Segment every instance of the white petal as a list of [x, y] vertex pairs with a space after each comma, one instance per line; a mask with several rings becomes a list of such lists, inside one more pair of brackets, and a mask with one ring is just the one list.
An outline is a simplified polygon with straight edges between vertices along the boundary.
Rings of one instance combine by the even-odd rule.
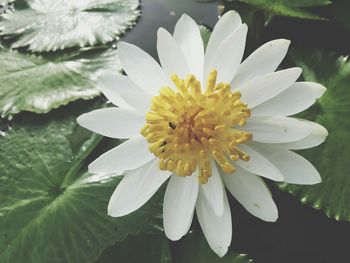
[[135, 137], [140, 135], [140, 130], [145, 123], [145, 117], [132, 110], [110, 107], [112, 108], [107, 108], [95, 110], [81, 115], [77, 118], [77, 122], [83, 127], [107, 137], [116, 138], [130, 138]]
[[224, 197], [224, 190], [221, 178], [218, 169], [216, 165], [212, 160], [211, 162], [212, 176], [209, 178], [207, 183], [205, 184], [201, 184], [202, 192], [205, 197], [211, 206], [217, 216], [221, 216], [224, 210], [223, 195]]
[[123, 68], [132, 81], [136, 83], [139, 87], [152, 94], [157, 94], [161, 87], [168, 86], [170, 82], [157, 62], [148, 54], [136, 46], [125, 42], [119, 42], [118, 47], [119, 57]]
[[232, 87], [239, 87], [244, 83], [258, 76], [273, 72], [275, 71], [284, 58], [287, 52], [290, 42], [289, 40], [283, 39], [278, 39], [266, 43], [253, 52], [239, 67], [238, 71], [232, 83]]
[[167, 171], [163, 171], [159, 170], [158, 164], [158, 160], [154, 160], [139, 168], [135, 170], [129, 172], [122, 180], [117, 187], [112, 195], [108, 205], [108, 215], [115, 217], [120, 217], [128, 214], [136, 210], [145, 204], [155, 193], [159, 188], [169, 177], [171, 173]]
[[278, 217], [278, 211], [276, 206], [272, 198], [271, 193], [268, 188], [264, 182], [260, 177], [253, 174], [237, 166], [236, 171], [232, 174], [222, 174], [223, 180], [224, 178], [225, 185], [231, 193], [243, 206], [246, 210], [255, 216], [265, 221], [272, 222], [276, 221]]
[[205, 78], [212, 68], [210, 68], [214, 57], [218, 49], [223, 42], [236, 30], [242, 25], [241, 19], [239, 15], [236, 11], [228, 11], [223, 15], [215, 26], [208, 42], [205, 54]]
[[243, 151], [250, 156], [250, 160], [246, 162], [246, 161], [239, 160], [234, 163], [238, 165], [241, 167], [250, 172], [267, 178], [276, 181], [281, 181], [285, 180], [281, 172], [266, 158], [261, 154], [254, 149], [245, 145], [239, 145], [239, 148]]
[[126, 170], [130, 170], [135, 169], [154, 159], [154, 155], [150, 152], [148, 148], [148, 144], [144, 137], [140, 136], [131, 139], [106, 152], [89, 165], [89, 172], [95, 174], [120, 174]]
[[308, 136], [312, 131], [311, 126], [306, 123], [294, 118], [289, 117], [273, 116], [255, 116], [249, 118], [247, 124], [242, 128], [246, 131], [250, 131], [253, 135], [253, 141], [268, 143], [283, 143], [296, 141], [304, 138]]
[[289, 150], [278, 147], [274, 147], [270, 145], [260, 144], [257, 147], [261, 153], [275, 165], [282, 173], [285, 179], [284, 181], [288, 183], [308, 185], [311, 185], [319, 183], [322, 181], [319, 173], [310, 162], [301, 156]]
[[173, 74], [177, 74], [181, 78], [185, 78], [190, 72], [186, 59], [178, 44], [171, 35], [170, 33], [163, 28], [159, 28], [157, 36], [157, 46], [158, 56], [162, 66], [167, 75], [170, 79]]
[[181, 177], [174, 174], [171, 178], [167, 187], [164, 198], [163, 211], [163, 216], [164, 228], [166, 236], [171, 240], [178, 240], [187, 233], [190, 227], [193, 217], [194, 209], [198, 194], [198, 185], [199, 185], [197, 176], [194, 174], [191, 176]]
[[136, 92], [143, 91], [126, 76], [119, 74], [104, 74], [106, 75], [101, 75], [98, 79], [98, 88], [107, 98], [110, 101], [115, 105], [121, 108], [132, 109], [132, 107], [125, 102], [120, 96], [121, 91], [122, 92], [129, 91], [138, 91]]
[[241, 62], [243, 55], [245, 46], [247, 31], [248, 29], [246, 24], [243, 24], [235, 31], [221, 44], [213, 58], [212, 63], [206, 65], [209, 71], [213, 69], [216, 69], [218, 73], [217, 78], [217, 82], [230, 83], [234, 77]]
[[289, 143], [281, 144], [281, 146], [285, 147], [285, 148], [294, 150], [305, 149], [315, 147], [319, 145], [324, 142], [328, 135], [328, 132], [324, 127], [317, 123], [304, 120], [301, 120], [311, 126], [311, 131], [310, 135], [309, 135], [303, 139], [298, 141]]
[[198, 80], [202, 80], [204, 63], [204, 47], [199, 28], [195, 21], [190, 17], [188, 15], [184, 14], [179, 20], [176, 24], [173, 37], [176, 40], [186, 59], [189, 67], [190, 73], [194, 74]]
[[320, 98], [324, 93], [327, 89], [325, 87], [317, 83], [311, 82], [296, 82], [284, 91], [272, 98], [254, 108], [252, 112], [255, 115], [270, 115], [287, 116], [296, 114], [308, 108], [315, 103], [316, 99]]
[[120, 97], [129, 105], [138, 112], [144, 116], [146, 112], [150, 111], [152, 96], [149, 94], [144, 92], [130, 91], [125, 91], [127, 92], [122, 92], [120, 93]]
[[217, 216], [213, 210], [211, 206], [206, 199], [201, 189], [200, 188], [199, 194], [196, 205], [196, 209], [197, 215], [200, 225], [207, 240], [211, 248], [218, 256], [222, 257], [226, 254], [232, 238], [232, 225], [230, 208], [228, 202], [227, 197], [225, 192], [224, 195], [224, 211], [221, 216]]
[[246, 102], [250, 108], [252, 108], [270, 99], [279, 94], [293, 84], [297, 79], [300, 75], [302, 71], [300, 68], [291, 68], [283, 70], [257, 77], [243, 84], [242, 86], [238, 87], [242, 94], [242, 101]]

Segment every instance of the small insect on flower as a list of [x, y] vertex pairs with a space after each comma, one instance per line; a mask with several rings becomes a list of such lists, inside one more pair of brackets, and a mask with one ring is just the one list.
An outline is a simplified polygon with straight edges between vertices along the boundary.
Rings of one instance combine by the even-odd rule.
[[189, 16], [183, 15], [177, 22], [173, 36], [161, 27], [158, 32], [157, 47], [160, 66], [153, 58], [136, 46], [123, 42], [117, 44], [121, 63], [127, 75], [104, 75], [100, 80], [99, 88], [116, 107], [100, 109], [80, 116], [77, 122], [82, 126], [108, 137], [130, 139], [102, 155], [89, 166], [89, 171], [94, 174], [125, 174], [109, 201], [108, 214], [115, 217], [127, 215], [144, 205], [154, 194], [162, 184], [170, 178], [165, 192], [163, 208], [163, 218], [165, 234], [170, 240], [178, 240], [188, 232], [195, 211], [209, 245], [220, 256], [224, 256], [231, 242], [232, 228], [230, 209], [225, 188], [253, 215], [265, 221], [277, 221], [278, 211], [269, 191], [261, 177], [273, 180], [297, 184], [315, 184], [321, 182], [320, 175], [308, 161], [291, 150], [305, 149], [319, 145], [327, 136], [327, 130], [319, 124], [297, 118], [289, 117], [310, 107], [326, 91], [322, 85], [311, 82], [296, 82], [301, 73], [301, 68], [291, 68], [275, 71], [287, 53], [290, 41], [283, 39], [273, 40], [261, 46], [241, 63], [246, 42], [247, 28], [236, 11], [229, 11], [221, 18], [214, 28], [205, 51], [198, 25]]

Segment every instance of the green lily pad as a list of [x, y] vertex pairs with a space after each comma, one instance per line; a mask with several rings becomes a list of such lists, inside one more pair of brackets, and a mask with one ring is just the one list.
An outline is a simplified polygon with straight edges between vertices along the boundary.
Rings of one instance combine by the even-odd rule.
[[54, 58], [46, 58], [39, 56], [17, 53], [19, 52], [0, 48], [0, 112], [2, 117], [9, 117], [22, 111], [29, 111], [39, 113], [45, 113], [53, 109], [78, 99], [90, 99], [100, 94], [96, 87], [96, 80], [98, 76], [105, 73], [122, 71], [118, 60], [117, 51], [113, 49], [109, 50], [92, 50], [83, 52], [80, 54], [67, 55]]
[[125, 241], [117, 244], [108, 248], [104, 251], [99, 259], [95, 263], [113, 263], [117, 262], [128, 263], [173, 263], [170, 251], [169, 242], [165, 236], [165, 235], [148, 235], [141, 235], [128, 237]]
[[[123, 241], [128, 235], [135, 235], [142, 231], [153, 232], [160, 227], [160, 201], [155, 199], [136, 212], [121, 218], [114, 218], [107, 216], [107, 207], [108, 201], [119, 181], [119, 177], [104, 178], [104, 180], [87, 175], [84, 161], [90, 154], [101, 139], [99, 135], [94, 135], [77, 125], [75, 120], [78, 115], [90, 109], [85, 102], [66, 107], [62, 110], [52, 112], [44, 117], [32, 114], [23, 114], [19, 116], [8, 131], [2, 133], [0, 139], [0, 194], [1, 198], [0, 207], [0, 263], [61, 263], [94, 262], [103, 250], [118, 241]], [[79, 106], [84, 110], [76, 110]]]
[[328, 88], [324, 96], [311, 108], [299, 116], [319, 123], [327, 128], [329, 135], [326, 142], [315, 148], [304, 150], [300, 152], [306, 158], [313, 163], [321, 175], [323, 182], [313, 186], [302, 186], [285, 184], [281, 184], [280, 188], [300, 198], [303, 203], [308, 204], [317, 209], [321, 209], [330, 217], [340, 220], [346, 220], [350, 221], [350, 168], [349, 164], [350, 156], [350, 150], [349, 146], [350, 140], [350, 74], [350, 63], [347, 57], [338, 57], [333, 54], [327, 54], [320, 51], [314, 51], [306, 50], [294, 52], [292, 56], [297, 65], [303, 68], [303, 76], [305, 80], [319, 82]]
[[140, 13], [138, 9], [139, 4], [139, 0], [106, 0], [102, 1], [96, 0], [75, 1], [57, 0], [25, 0], [25, 4], [15, 2], [16, 12], [2, 15], [3, 19], [0, 23], [0, 34], [15, 39], [13, 46], [15, 48], [28, 46], [30, 50], [39, 52], [48, 51], [54, 51], [68, 47], [83, 46], [91, 46], [97, 43], [104, 43], [111, 42], [133, 25]]

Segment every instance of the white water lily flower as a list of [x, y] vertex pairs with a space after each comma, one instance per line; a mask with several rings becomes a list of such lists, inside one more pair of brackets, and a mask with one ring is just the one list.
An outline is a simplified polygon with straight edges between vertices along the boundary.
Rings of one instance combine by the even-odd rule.
[[145, 204], [165, 181], [169, 180], [164, 197], [163, 216], [165, 233], [170, 240], [178, 240], [189, 231], [195, 209], [201, 227], [210, 246], [219, 256], [223, 256], [227, 251], [231, 241], [232, 230], [230, 209], [224, 186], [253, 215], [267, 221], [277, 221], [278, 212], [269, 190], [260, 176], [273, 180], [297, 184], [315, 184], [321, 182], [320, 175], [308, 161], [291, 150], [303, 149], [317, 146], [325, 140], [327, 133], [325, 128], [315, 123], [287, 116], [301, 112], [313, 104], [326, 90], [322, 85], [310, 82], [296, 82], [301, 73], [301, 68], [291, 68], [274, 72], [285, 56], [290, 42], [283, 39], [270, 41], [259, 48], [241, 63], [246, 42], [247, 28], [236, 12], [232, 11], [225, 14], [215, 26], [205, 52], [198, 25], [188, 16], [184, 14], [177, 23], [173, 36], [161, 27], [158, 32], [157, 49], [161, 66], [150, 56], [136, 46], [121, 41], [118, 46], [121, 63], [128, 76], [108, 75], [101, 77], [100, 88], [107, 98], [119, 107], [100, 109], [82, 115], [77, 119], [80, 125], [105, 136], [115, 138], [129, 138], [129, 140], [102, 155], [89, 166], [89, 172], [96, 174], [106, 174], [125, 173], [124, 177], [111, 197], [108, 207], [108, 214], [115, 217], [127, 215]]

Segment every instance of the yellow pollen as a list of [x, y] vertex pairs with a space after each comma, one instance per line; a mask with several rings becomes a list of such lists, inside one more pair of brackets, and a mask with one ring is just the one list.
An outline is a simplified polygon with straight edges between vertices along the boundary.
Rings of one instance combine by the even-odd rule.
[[174, 74], [171, 78], [178, 90], [174, 90], [169, 87], [164, 87], [160, 90], [160, 94], [152, 99], [151, 109], [146, 115], [146, 124], [139, 132], [145, 137], [149, 144], [149, 150], [160, 159], [159, 166], [161, 170], [168, 170], [179, 176], [191, 176], [198, 168], [198, 175], [200, 183], [206, 183], [212, 174], [210, 160], [214, 160], [219, 167], [226, 173], [232, 173], [236, 170], [232, 162], [238, 160], [249, 161], [249, 156], [239, 148], [239, 144], [243, 144], [252, 139], [252, 134], [238, 129], [245, 124], [250, 115], [250, 109], [240, 99], [241, 95], [239, 91], [232, 92], [229, 84], [223, 83], [216, 83], [217, 73], [215, 69], [209, 74], [205, 91], [202, 91], [201, 85], [194, 75], [190, 75], [184, 80]]

